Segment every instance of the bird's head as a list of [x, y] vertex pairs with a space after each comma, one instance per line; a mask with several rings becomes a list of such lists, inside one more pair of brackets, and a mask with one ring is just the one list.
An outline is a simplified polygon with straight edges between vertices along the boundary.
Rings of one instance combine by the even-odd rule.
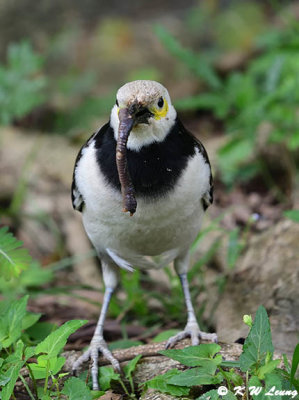
[[138, 80], [126, 84], [119, 89], [116, 96], [116, 103], [111, 112], [111, 125], [114, 130], [116, 141], [118, 138], [119, 128], [125, 109], [132, 120], [132, 127], [129, 133], [127, 145], [129, 149], [137, 151], [141, 148], [154, 142], [163, 141], [166, 136], [175, 122], [176, 116], [176, 112], [173, 106], [168, 92], [166, 88], [158, 82], [147, 80]]
[[171, 102], [167, 89], [158, 82], [146, 80], [140, 80], [127, 83], [118, 90], [116, 98], [116, 103], [111, 112], [110, 124], [114, 131], [115, 138], [117, 142], [116, 153], [116, 161], [122, 193], [123, 201], [123, 211], [129, 211], [132, 216], [135, 213], [137, 205], [134, 188], [130, 176], [127, 165], [126, 152], [128, 148], [135, 151], [139, 151], [144, 146], [146, 146], [154, 142], [159, 142], [163, 141], [171, 129], [175, 122], [176, 116], [176, 112]]

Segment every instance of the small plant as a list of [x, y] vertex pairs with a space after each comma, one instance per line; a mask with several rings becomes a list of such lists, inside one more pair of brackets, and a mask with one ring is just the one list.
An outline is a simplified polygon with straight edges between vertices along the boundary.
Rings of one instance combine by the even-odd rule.
[[[16, 381], [21, 380], [31, 399], [50, 399], [52, 395], [60, 396], [61, 380], [66, 374], [60, 372], [66, 360], [60, 354], [70, 334], [71, 334], [88, 321], [69, 321], [54, 331], [50, 332], [55, 326], [48, 324], [47, 329], [37, 322], [42, 315], [27, 312], [28, 295], [13, 301], [8, 294], [7, 299], [0, 302], [0, 376], [1, 400], [9, 400], [13, 394]], [[29, 284], [38, 284], [50, 280], [49, 271], [43, 271], [37, 263], [32, 261], [28, 251], [22, 247], [22, 242], [17, 240], [4, 226], [0, 231], [0, 288], [2, 284], [5, 293], [10, 291], [14, 294], [18, 293], [20, 282], [23, 289]], [[29, 387], [21, 372], [22, 367], [27, 369], [33, 382], [34, 395]], [[69, 389], [69, 384], [67, 380], [64, 389], [66, 394]], [[38, 385], [38, 381], [44, 379], [43, 387]], [[36, 358], [36, 362], [29, 362], [32, 358]], [[85, 399], [92, 399], [91, 394]], [[86, 386], [85, 391], [91, 392]], [[85, 383], [75, 383], [80, 386]], [[31, 345], [37, 343], [36, 347]]]
[[265, 142], [276, 142], [285, 145], [292, 152], [299, 147], [299, 137], [297, 107], [299, 99], [298, 95], [299, 91], [297, 75], [299, 64], [298, 22], [290, 20], [285, 30], [265, 32], [256, 42], [256, 50], [259, 55], [250, 62], [244, 72], [232, 72], [224, 79], [220, 78], [212, 64], [212, 60], [205, 56], [204, 51], [199, 54], [185, 48], [166, 30], [161, 26], [156, 26], [155, 31], [160, 40], [171, 54], [196, 74], [206, 89], [196, 96], [181, 99], [176, 102], [176, 109], [181, 110], [210, 110], [217, 119], [224, 121], [228, 135], [228, 142], [219, 150], [219, 168], [223, 181], [229, 186], [237, 181], [246, 181], [260, 173], [269, 184], [269, 178], [263, 158], [258, 156], [257, 144], [262, 126], [267, 127]]
[[22, 247], [23, 243], [15, 238], [9, 231], [7, 227], [0, 228], [0, 291], [6, 299], [13, 299], [20, 295], [28, 294], [28, 288], [39, 288], [42, 284], [50, 282], [53, 278], [53, 274], [51, 270], [46, 268], [42, 268], [38, 262], [32, 260], [27, 250]]
[[[60, 354], [69, 336], [88, 321], [78, 320], [69, 321], [54, 331], [49, 334], [35, 346], [31, 346], [30, 336], [27, 332], [31, 327], [35, 326], [41, 315], [28, 312], [26, 308], [28, 300], [28, 295], [18, 300], [12, 301], [1, 301], [0, 306], [0, 372], [1, 400], [9, 400], [13, 393], [16, 381], [20, 379], [25, 387], [31, 399], [50, 399], [52, 395], [60, 397], [60, 380], [68, 374], [60, 372], [66, 360]], [[32, 380], [35, 394], [33, 394], [22, 374], [21, 369], [26, 368]], [[40, 379], [44, 380], [43, 387], [38, 384]], [[64, 389], [67, 390], [69, 384], [66, 381]], [[28, 362], [34, 358], [36, 361]]]
[[[30, 329], [38, 330], [37, 322], [41, 315], [30, 313], [26, 310], [28, 295], [18, 300], [0, 303], [0, 372], [1, 400], [9, 400], [13, 394], [16, 381], [20, 379], [32, 400], [57, 399], [64, 395], [71, 400], [85, 399], [89, 400], [99, 397], [104, 391], [91, 391], [88, 385], [80, 378], [72, 377], [63, 382], [68, 374], [61, 371], [66, 360], [60, 354], [69, 336], [88, 321], [82, 320], [75, 320], [69, 321], [48, 334], [34, 346], [31, 346]], [[129, 362], [124, 368], [125, 377], [128, 381], [130, 389], [128, 389], [121, 376], [113, 371], [112, 367], [101, 367], [100, 372], [100, 383], [103, 390], [110, 388], [111, 381], [117, 381], [129, 398], [135, 399], [135, 389], [132, 375], [141, 356], [141, 354]], [[31, 390], [23, 376], [25, 367], [32, 381]]]
[[27, 269], [31, 261], [31, 257], [26, 249], [22, 248], [23, 242], [19, 241], [9, 232], [7, 227], [0, 228], [0, 263], [1, 267], [0, 272], [0, 277], [3, 277], [7, 279], [17, 276], [22, 272], [20, 271]]
[[[79, 378], [67, 377], [68, 373], [61, 371], [66, 361], [61, 353], [69, 336], [88, 321], [81, 320], [69, 321], [58, 328], [51, 324], [39, 323], [40, 314], [27, 312], [28, 295], [15, 300], [6, 299], [0, 302], [0, 374], [1, 400], [9, 400], [13, 394], [17, 380], [21, 380], [31, 400], [40, 400], [66, 398], [73, 400], [81, 399], [92, 400], [111, 388], [113, 382], [120, 385], [128, 398], [135, 399], [138, 391], [134, 384], [133, 373], [142, 355], [137, 356], [124, 367], [124, 378], [110, 367], [100, 367], [99, 381], [102, 391], [92, 392], [83, 375]], [[283, 355], [284, 368], [278, 367], [282, 360], [274, 360], [269, 320], [265, 309], [261, 306], [257, 312], [253, 323], [251, 316], [244, 316], [244, 322], [249, 326], [250, 331], [243, 348], [239, 361], [225, 361], [219, 353], [221, 347], [217, 344], [203, 344], [179, 350], [165, 350], [160, 353], [177, 361], [189, 368], [184, 371], [173, 369], [145, 383], [142, 389], [151, 388], [177, 396], [187, 396], [194, 387], [201, 386], [201, 394], [207, 384], [209, 389], [197, 399], [217, 399], [221, 389], [225, 399], [238, 399], [238, 396], [245, 393], [248, 399], [261, 400], [260, 393], [275, 393], [276, 389], [282, 393], [288, 393], [293, 399], [299, 390], [299, 381], [296, 375], [299, 362], [299, 343], [295, 349], [291, 365]], [[22, 243], [17, 240], [3, 227], [0, 231], [0, 248], [1, 272], [6, 278], [19, 276], [30, 271], [30, 257], [25, 249], [21, 248]], [[175, 332], [167, 331], [158, 336], [156, 340], [165, 340]], [[31, 385], [23, 376], [26, 369], [31, 379]], [[122, 347], [129, 347], [126, 340]]]
[[44, 61], [42, 56], [38, 55], [34, 52], [30, 43], [25, 40], [17, 44], [13, 44], [9, 45], [7, 55], [7, 66], [0, 66], [0, 123], [6, 125], [11, 123], [14, 119], [23, 117], [36, 107], [42, 104], [45, 100], [44, 90], [46, 86], [46, 81], [45, 77], [41, 75], [41, 67]]
[[124, 377], [128, 380], [130, 388], [129, 391], [126, 385], [120, 374], [116, 373], [115, 372], [112, 367], [101, 367], [99, 371], [100, 375], [99, 380], [100, 386], [102, 390], [107, 390], [111, 388], [112, 381], [119, 383], [123, 390], [125, 392], [129, 399], [136, 399], [135, 388], [132, 375], [136, 368], [138, 362], [142, 356], [138, 355], [130, 361], [127, 364], [123, 369]]
[[[299, 391], [299, 381], [295, 376], [299, 361], [299, 343], [296, 347], [293, 356], [292, 366], [290, 366], [285, 355], [283, 356], [284, 362], [284, 369], [278, 367], [282, 360], [273, 358], [274, 349], [272, 343], [270, 325], [266, 311], [262, 305], [257, 311], [253, 324], [250, 316], [244, 316], [244, 320], [250, 327], [250, 331], [243, 348], [239, 361], [225, 361], [219, 353], [221, 347], [217, 344], [203, 344], [182, 349], [166, 350], [160, 353], [190, 368], [184, 371], [173, 369], [146, 382], [144, 388], [152, 388], [176, 396], [187, 396], [191, 389], [197, 386], [202, 386], [201, 392], [204, 392], [204, 388], [207, 384], [209, 388], [198, 400], [218, 399], [220, 394], [226, 399], [237, 399], [243, 396], [247, 399], [251, 398], [255, 400], [263, 399], [265, 394], [274, 396], [276, 391], [295, 399]], [[215, 389], [210, 389], [211, 385], [216, 386]]]

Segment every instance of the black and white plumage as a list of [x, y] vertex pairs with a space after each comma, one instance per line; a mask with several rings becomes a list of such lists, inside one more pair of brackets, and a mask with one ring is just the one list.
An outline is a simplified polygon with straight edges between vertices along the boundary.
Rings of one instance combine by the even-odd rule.
[[[97, 377], [98, 373], [97, 362], [99, 350], [118, 370], [119, 364], [109, 351], [103, 338], [103, 325], [111, 295], [118, 282], [119, 267], [130, 271], [134, 268], [146, 269], [163, 267], [172, 261], [181, 280], [185, 297], [188, 314], [188, 321], [184, 331], [168, 341], [168, 348], [184, 337], [190, 336], [193, 344], [198, 344], [200, 339], [216, 340], [216, 334], [207, 334], [200, 331], [190, 299], [187, 277], [189, 262], [189, 248], [200, 229], [204, 212], [213, 200], [213, 188], [211, 170], [207, 154], [202, 144], [187, 131], [178, 118], [167, 91], [161, 84], [151, 81], [135, 81], [125, 85], [118, 91], [116, 104], [112, 109], [110, 121], [91, 137], [81, 149], [76, 161], [73, 178], [72, 193], [73, 208], [82, 212], [84, 227], [102, 262], [103, 277], [106, 289], [101, 315], [89, 350], [73, 365], [76, 370], [83, 361], [91, 358], [93, 363], [92, 368], [93, 388], [98, 388]], [[127, 170], [132, 183], [137, 203], [137, 209], [132, 211], [133, 217], [122, 211], [123, 199], [116, 158], [116, 149], [120, 126], [120, 109], [126, 109], [127, 113], [133, 120], [126, 146], [126, 158]], [[158, 265], [147, 256], [162, 256]]]

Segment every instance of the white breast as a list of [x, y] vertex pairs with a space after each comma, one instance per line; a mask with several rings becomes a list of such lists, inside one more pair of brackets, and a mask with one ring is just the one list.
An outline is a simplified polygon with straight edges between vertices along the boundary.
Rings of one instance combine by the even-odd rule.
[[96, 161], [94, 145], [92, 143], [84, 152], [78, 164], [76, 171], [76, 179], [78, 188], [83, 197], [85, 204], [83, 215], [83, 223], [89, 237], [99, 254], [107, 253], [106, 249], [111, 249], [119, 256], [136, 266], [136, 259], [140, 256], [155, 256], [167, 252], [173, 254], [172, 258], [189, 247], [199, 231], [203, 215], [201, 200], [203, 195], [209, 188], [209, 181], [210, 171], [201, 154], [197, 151], [193, 158], [189, 160], [187, 167], [177, 182], [175, 189], [162, 198], [149, 200], [137, 197], [137, 211], [131, 218], [128, 213], [122, 212], [122, 198], [120, 192], [109, 186], [101, 173]]

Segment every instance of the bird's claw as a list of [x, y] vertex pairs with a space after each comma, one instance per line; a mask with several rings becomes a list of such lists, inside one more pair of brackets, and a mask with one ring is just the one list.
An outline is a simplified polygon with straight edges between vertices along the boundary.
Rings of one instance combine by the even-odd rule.
[[172, 347], [178, 342], [188, 337], [192, 339], [191, 340], [192, 345], [197, 345], [199, 344], [201, 340], [205, 340], [210, 341], [217, 343], [218, 339], [217, 338], [217, 334], [215, 333], [207, 333], [200, 331], [200, 329], [197, 323], [193, 322], [194, 323], [188, 323], [183, 331], [178, 333], [170, 338], [168, 340], [165, 347], [168, 349]]
[[110, 362], [115, 370], [120, 373], [121, 371], [120, 365], [118, 361], [112, 354], [107, 345], [105, 341], [102, 337], [94, 337], [91, 342], [89, 348], [74, 362], [72, 370], [75, 376], [77, 371], [81, 366], [82, 364], [90, 359], [92, 361], [91, 372], [93, 390], [99, 390], [98, 377], [98, 364], [99, 352], [101, 352], [104, 357]]

